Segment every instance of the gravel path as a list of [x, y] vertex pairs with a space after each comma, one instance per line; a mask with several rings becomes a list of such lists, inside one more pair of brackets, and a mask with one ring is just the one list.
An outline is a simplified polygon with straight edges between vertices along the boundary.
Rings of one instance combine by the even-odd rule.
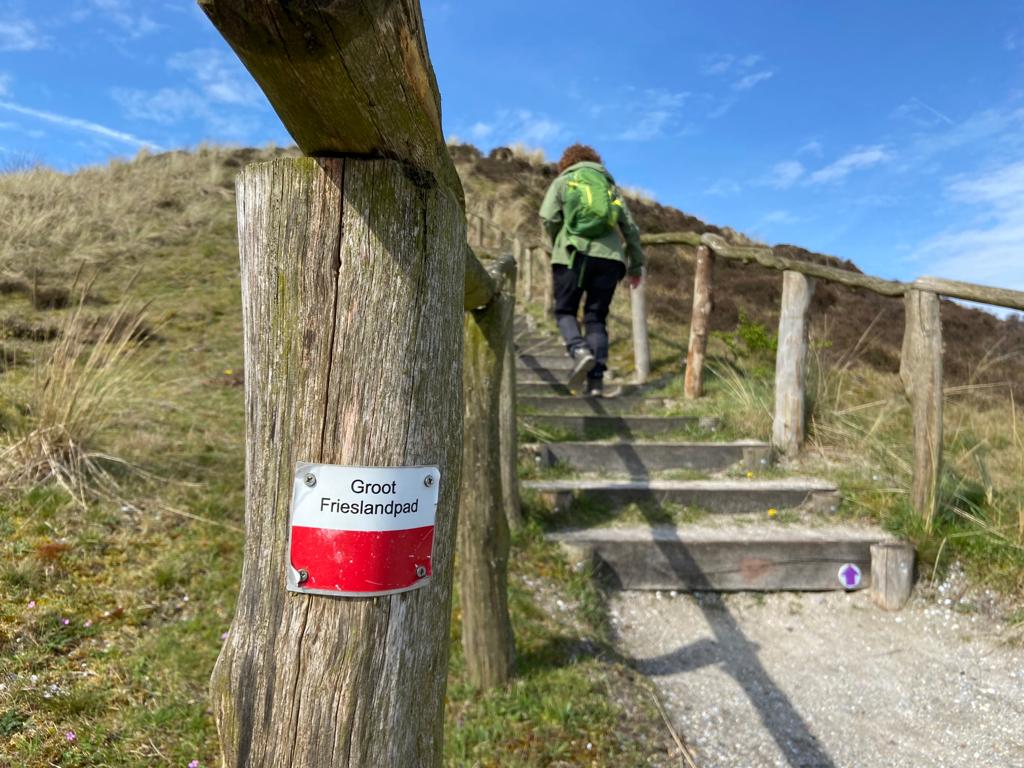
[[612, 594], [611, 615], [622, 653], [656, 683], [675, 726], [693, 748], [700, 768], [760, 768], [764, 766], [849, 768], [954, 766], [1024, 768], [1024, 650], [999, 643], [995, 635], [1002, 629], [983, 616], [958, 613], [950, 606], [916, 598], [901, 613], [887, 614], [873, 607], [865, 593], [701, 595], [627, 592]]

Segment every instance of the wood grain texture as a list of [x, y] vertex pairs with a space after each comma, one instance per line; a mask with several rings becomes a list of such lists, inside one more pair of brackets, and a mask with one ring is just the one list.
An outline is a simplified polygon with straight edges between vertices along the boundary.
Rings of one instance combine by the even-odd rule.
[[303, 153], [312, 156], [392, 157], [436, 178], [439, 183], [461, 196], [461, 186], [443, 139], [440, 97], [430, 59], [418, 0], [296, 0], [290, 3], [273, 0], [198, 0], [199, 5], [249, 70]]
[[805, 439], [806, 385], [806, 366], [809, 324], [807, 316], [814, 289], [814, 280], [801, 273], [787, 270], [783, 275], [783, 280], [775, 374], [775, 406], [772, 443], [783, 455], [794, 456], [801, 450]]
[[706, 357], [707, 341], [710, 329], [710, 318], [713, 307], [713, 276], [715, 255], [706, 245], [700, 245], [696, 250], [696, 259], [694, 279], [693, 300], [688, 348], [684, 380], [684, 394], [687, 399], [697, 399], [703, 395], [703, 368]]
[[901, 355], [900, 376], [911, 405], [914, 449], [911, 503], [929, 530], [939, 503], [942, 465], [943, 419], [943, 366], [942, 357], [943, 347], [939, 300], [935, 293], [915, 289], [908, 291], [905, 301], [906, 323]]
[[[502, 364], [501, 386], [499, 404], [500, 456], [502, 479], [503, 502], [507, 523], [510, 529], [514, 531], [521, 529], [524, 523], [519, 486], [517, 398], [516, 389], [517, 368], [516, 361], [517, 357], [513, 336], [513, 328], [510, 322], [507, 337], [504, 342], [504, 358]], [[512, 306], [514, 310], [517, 284], [517, 271], [513, 271], [506, 280], [503, 291], [506, 297], [513, 300]]]
[[[238, 178], [238, 207], [246, 374], [246, 545], [238, 608], [210, 684], [225, 766], [253, 767], [389, 765], [440, 766], [448, 649], [454, 540], [461, 457], [458, 440], [462, 420], [461, 361], [464, 219], [459, 201], [438, 186], [426, 186], [401, 163], [384, 160], [322, 160], [301, 157], [251, 165]], [[289, 504], [296, 461], [372, 466], [437, 465], [442, 471], [431, 581], [426, 587], [395, 596], [359, 599], [301, 595], [285, 592]]]
[[873, 603], [887, 611], [901, 610], [910, 597], [914, 579], [915, 549], [912, 544], [903, 542], [888, 542], [871, 545], [871, 596]]
[[533, 299], [534, 249], [528, 246], [524, 248], [524, 268], [522, 271], [523, 295], [525, 303], [531, 303]]
[[646, 294], [645, 282], [641, 282], [638, 286], [629, 289], [631, 310], [632, 336], [635, 369], [634, 378], [636, 384], [645, 384], [650, 374], [650, 354], [647, 327]]
[[645, 234], [641, 235], [641, 243], [644, 245], [685, 245], [695, 247], [701, 245], [701, 234], [696, 232], [672, 232], [668, 233]]
[[472, 684], [482, 689], [502, 685], [510, 679], [514, 666], [514, 641], [507, 603], [507, 579], [510, 536], [502, 490], [500, 395], [506, 348], [510, 346], [515, 300], [503, 292], [484, 308], [466, 314], [464, 320], [464, 394], [463, 471], [458, 539], [460, 602], [462, 617], [462, 640], [468, 676]]

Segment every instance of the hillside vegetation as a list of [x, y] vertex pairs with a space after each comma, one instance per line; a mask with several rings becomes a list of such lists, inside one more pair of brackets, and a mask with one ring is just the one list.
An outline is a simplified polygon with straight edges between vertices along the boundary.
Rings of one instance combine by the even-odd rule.
[[[205, 694], [208, 678], [232, 614], [241, 567], [244, 479], [241, 322], [233, 179], [243, 164], [280, 155], [284, 150], [206, 148], [117, 162], [67, 175], [42, 168], [0, 175], [0, 592], [0, 765], [216, 765], [216, 737]], [[947, 416], [949, 467], [947, 502], [934, 533], [917, 530], [907, 512], [909, 418], [894, 372], [903, 322], [900, 303], [822, 286], [816, 299], [813, 431], [807, 466], [840, 480], [849, 503], [842, 514], [872, 516], [919, 541], [928, 578], [959, 558], [977, 582], [1010, 596], [1024, 591], [1024, 454], [1013, 386], [1020, 386], [1021, 325], [951, 304], [943, 305], [951, 388]], [[608, 642], [603, 600], [585, 574], [573, 572], [542, 537], [542, 521], [535, 518], [515, 543], [511, 592], [521, 674], [511, 689], [479, 696], [465, 684], [457, 641], [452, 645], [446, 756], [450, 765], [669, 765], [670, 743], [642, 681], [617, 659]], [[697, 407], [722, 412], [737, 436], [766, 436], [779, 276], [752, 268], [722, 267], [708, 399]], [[507, 230], [536, 236], [535, 209], [554, 171], [535, 159], [490, 160], [469, 147], [452, 148], [472, 210], [486, 211]], [[664, 247], [650, 252], [650, 300], [654, 374], [665, 394], [679, 394], [679, 358], [685, 349], [691, 273], [685, 253]], [[673, 209], [638, 199], [633, 205], [644, 231], [718, 230]], [[613, 362], [622, 376], [630, 371], [627, 295], [622, 291], [613, 310]], [[452, 639], [459, 639], [457, 602]]]

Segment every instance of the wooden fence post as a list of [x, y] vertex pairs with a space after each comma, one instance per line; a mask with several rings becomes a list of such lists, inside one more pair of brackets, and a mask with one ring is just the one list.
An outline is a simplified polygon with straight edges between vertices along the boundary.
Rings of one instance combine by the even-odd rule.
[[543, 275], [544, 297], [543, 302], [544, 314], [549, 317], [553, 316], [554, 291], [553, 280], [553, 275], [551, 265], [550, 252], [544, 247], [540, 247], [540, 267]]
[[943, 413], [942, 389], [943, 373], [942, 354], [943, 348], [939, 298], [936, 293], [910, 288], [905, 295], [906, 324], [901, 356], [900, 375], [911, 404], [913, 423], [913, 476], [911, 502], [914, 509], [921, 517], [929, 531], [939, 503], [942, 465]]
[[[440, 767], [442, 760], [443, 710], [450, 629], [455, 524], [462, 455], [462, 307], [484, 293], [489, 279], [467, 264], [465, 198], [441, 130], [440, 103], [417, 0], [367, 4], [257, 0], [198, 0], [258, 83], [306, 157], [250, 166], [240, 177], [238, 196], [246, 374], [247, 441], [245, 558], [236, 615], [211, 679], [212, 708], [218, 725], [223, 765], [232, 768], [377, 765]], [[441, 473], [430, 581], [410, 592], [378, 597], [342, 598], [287, 592], [289, 504], [297, 461], [368, 466], [437, 465]]]
[[525, 258], [524, 268], [522, 275], [524, 302], [529, 303], [533, 301], [533, 271], [534, 249], [531, 245], [524, 248]]
[[[439, 765], [444, 681], [436, 672], [447, 660], [448, 610], [460, 461], [459, 443], [461, 392], [450, 379], [459, 370], [463, 223], [456, 201], [417, 188], [397, 161], [301, 158], [248, 166], [239, 178], [238, 195], [246, 373], [247, 443], [246, 551], [237, 612], [210, 684], [225, 766], [393, 764]], [[439, 465], [442, 479], [430, 586], [393, 597], [341, 599], [285, 592], [285, 573], [289, 565], [287, 517], [297, 461], [362, 466]], [[328, 723], [353, 723], [352, 728], [323, 727]], [[436, 354], [452, 363], [438, 368]]]
[[703, 367], [705, 361], [710, 322], [710, 316], [713, 306], [713, 283], [714, 253], [707, 245], [700, 245], [696, 250], [696, 256], [689, 342], [686, 363], [684, 383], [684, 391], [686, 399], [695, 399], [703, 396]]
[[780, 314], [775, 377], [775, 409], [772, 440], [773, 445], [784, 455], [793, 456], [801, 450], [805, 436], [805, 392], [808, 337], [808, 320], [807, 315], [814, 289], [814, 280], [799, 272], [786, 270], [783, 274], [783, 285]]
[[886, 610], [895, 611], [903, 607], [909, 598], [912, 589], [914, 577], [915, 551], [914, 545], [906, 542], [884, 542], [871, 545], [871, 582], [870, 589], [872, 601], [878, 606]]
[[[514, 340], [514, 330], [510, 324], [508, 338], [504, 346], [505, 353], [502, 370], [499, 412], [501, 444], [500, 459], [502, 471], [502, 484], [504, 507], [509, 528], [514, 531], [520, 530], [524, 523], [521, 506], [518, 466], [518, 431], [516, 400], [516, 380], [517, 356]], [[518, 266], [507, 278], [510, 284], [506, 291], [508, 296], [515, 297], [518, 278]]]
[[646, 279], [634, 288], [630, 288], [630, 296], [632, 323], [632, 336], [634, 353], [635, 373], [635, 382], [640, 385], [647, 381], [650, 371], [650, 356], [647, 329], [647, 319], [645, 295]]
[[501, 402], [503, 370], [512, 338], [514, 298], [504, 290], [485, 307], [466, 313], [464, 323], [464, 385], [465, 407], [461, 515], [458, 534], [460, 600], [462, 615], [462, 641], [469, 678], [475, 686], [485, 689], [506, 683], [514, 669], [514, 641], [507, 605], [507, 574], [510, 537], [503, 497], [502, 431]]

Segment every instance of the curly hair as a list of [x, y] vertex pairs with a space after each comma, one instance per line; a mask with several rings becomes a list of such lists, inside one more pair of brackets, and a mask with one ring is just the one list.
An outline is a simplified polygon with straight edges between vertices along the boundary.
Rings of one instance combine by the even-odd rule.
[[588, 161], [602, 163], [602, 159], [595, 149], [587, 145], [577, 143], [566, 148], [558, 164], [558, 172], [561, 173], [571, 166], [579, 162]]

